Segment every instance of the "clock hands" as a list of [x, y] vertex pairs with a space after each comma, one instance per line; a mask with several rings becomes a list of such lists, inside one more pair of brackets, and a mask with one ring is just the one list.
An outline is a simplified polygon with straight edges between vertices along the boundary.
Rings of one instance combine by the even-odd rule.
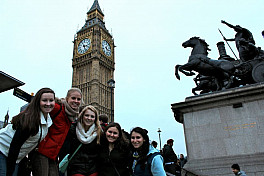
[[78, 48], [78, 53], [83, 54], [84, 53], [89, 49], [90, 45], [90, 39], [87, 38], [83, 40], [79, 43]]
[[109, 44], [106, 40], [103, 40], [102, 43], [102, 48], [106, 56], [111, 56], [111, 48]]

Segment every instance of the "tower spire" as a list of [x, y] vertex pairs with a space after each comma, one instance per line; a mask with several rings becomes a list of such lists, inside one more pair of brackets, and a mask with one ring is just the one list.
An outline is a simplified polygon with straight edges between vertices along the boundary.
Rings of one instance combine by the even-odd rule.
[[94, 2], [92, 6], [88, 12], [87, 13], [87, 18], [84, 25], [77, 33], [82, 31], [92, 26], [97, 25], [101, 26], [103, 29], [107, 31], [106, 27], [105, 26], [104, 19], [104, 15], [102, 11], [98, 2], [98, 0], [94, 0]]
[[104, 15], [99, 5], [99, 4], [98, 0], [94, 0], [94, 2], [92, 6], [88, 12], [86, 13], [91, 13], [92, 11], [97, 10], [102, 14]]

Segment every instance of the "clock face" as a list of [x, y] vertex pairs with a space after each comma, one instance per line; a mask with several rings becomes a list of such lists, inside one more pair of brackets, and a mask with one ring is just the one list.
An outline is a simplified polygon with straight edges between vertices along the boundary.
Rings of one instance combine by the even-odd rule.
[[87, 38], [83, 40], [79, 43], [78, 48], [78, 53], [80, 54], [84, 54], [90, 47], [91, 43], [90, 39]]
[[106, 56], [111, 56], [111, 48], [109, 44], [106, 40], [103, 40], [102, 43], [102, 49]]

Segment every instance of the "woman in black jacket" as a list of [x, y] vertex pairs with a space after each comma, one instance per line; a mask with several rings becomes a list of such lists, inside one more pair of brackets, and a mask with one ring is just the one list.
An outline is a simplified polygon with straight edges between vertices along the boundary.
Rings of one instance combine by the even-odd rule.
[[99, 176], [128, 176], [130, 175], [129, 166], [131, 164], [132, 158], [132, 153], [130, 149], [129, 148], [129, 141], [125, 136], [121, 129], [120, 125], [117, 123], [113, 122], [106, 126], [104, 134], [102, 135], [99, 156], [98, 168]]
[[96, 160], [98, 156], [98, 145], [100, 142], [101, 129], [100, 125], [97, 110], [93, 106], [89, 105], [84, 108], [80, 114], [77, 123], [73, 123], [69, 132], [68, 136], [71, 140], [70, 148], [70, 152], [72, 155], [81, 143], [81, 146], [70, 162], [67, 171], [67, 176], [98, 176], [96, 165]]

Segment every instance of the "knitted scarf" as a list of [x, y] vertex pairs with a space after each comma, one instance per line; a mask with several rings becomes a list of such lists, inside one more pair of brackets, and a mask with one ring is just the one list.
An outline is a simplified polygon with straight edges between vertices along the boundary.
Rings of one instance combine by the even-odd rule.
[[93, 125], [92, 125], [86, 133], [85, 130], [83, 126], [80, 122], [77, 122], [76, 133], [77, 137], [80, 142], [84, 144], [88, 144], [90, 143], [96, 138], [97, 134], [97, 128], [94, 123]]
[[65, 99], [61, 99], [61, 101], [64, 105], [65, 107], [65, 111], [70, 121], [73, 122], [78, 118], [78, 113], [79, 115], [78, 109], [77, 111], [72, 109], [68, 103], [67, 103]]
[[135, 151], [133, 154], [134, 161], [133, 162], [132, 169], [134, 174], [135, 167], [139, 158], [139, 154]]

